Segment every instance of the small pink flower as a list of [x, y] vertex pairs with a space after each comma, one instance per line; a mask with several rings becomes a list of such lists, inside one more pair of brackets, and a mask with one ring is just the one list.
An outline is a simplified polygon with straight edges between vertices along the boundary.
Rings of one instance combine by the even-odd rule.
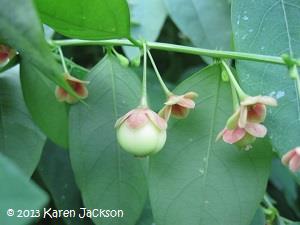
[[0, 66], [3, 67], [9, 62], [9, 60], [13, 58], [16, 54], [15, 50], [10, 48], [11, 47], [5, 46], [7, 45], [0, 44]]
[[243, 100], [240, 104], [240, 113], [239, 126], [241, 127], [245, 127], [246, 123], [249, 122], [260, 123], [264, 121], [266, 116], [266, 105], [273, 106], [277, 106], [277, 102], [274, 98], [267, 96], [257, 96], [251, 97], [253, 96], [248, 96], [247, 98]]
[[164, 119], [168, 120], [170, 116], [171, 115], [179, 119], [187, 117], [189, 110], [195, 108], [195, 104], [194, 99], [199, 96], [198, 95], [197, 93], [193, 92], [189, 92], [182, 95], [173, 95], [169, 96], [169, 97], [163, 108], [159, 113]]
[[241, 147], [251, 148], [250, 144], [255, 141], [256, 138], [262, 138], [266, 135], [267, 131], [266, 127], [258, 123], [247, 122], [245, 126], [246, 127], [241, 128], [238, 123], [240, 115], [240, 110], [238, 110], [228, 119], [226, 127], [218, 134], [217, 139], [217, 140], [223, 137], [223, 141], [230, 144], [236, 144]]
[[[85, 85], [90, 82], [80, 80], [68, 74], [65, 74], [65, 79], [77, 94], [81, 99], [85, 99], [88, 95], [88, 91]], [[58, 101], [62, 102], [66, 102], [70, 104], [74, 104], [74, 103], [78, 102], [78, 99], [72, 96], [66, 91], [61, 87], [57, 86], [55, 90], [55, 94]]]
[[266, 105], [276, 106], [278, 104], [274, 98], [266, 96], [257, 96], [253, 97], [249, 96], [244, 100], [240, 103], [240, 107], [238, 109], [228, 120], [225, 128], [218, 134], [217, 139], [223, 137], [223, 141], [230, 144], [235, 144], [241, 147], [251, 148], [251, 143], [255, 141], [256, 138], [263, 138], [267, 134], [267, 130], [265, 126], [259, 123], [264, 122], [266, 115]]
[[288, 152], [284, 155], [283, 156], [281, 160], [284, 165], [288, 166], [291, 171], [295, 172], [299, 170], [300, 168], [300, 147], [296, 147]]

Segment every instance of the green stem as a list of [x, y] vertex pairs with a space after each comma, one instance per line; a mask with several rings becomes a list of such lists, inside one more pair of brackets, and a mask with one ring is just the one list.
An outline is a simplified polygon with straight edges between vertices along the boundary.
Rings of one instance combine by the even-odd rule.
[[[68, 58], [64, 58], [64, 62], [70, 67], [68, 68], [77, 68], [87, 73], [88, 71], [89, 73], [89, 70], [75, 63], [69, 59]], [[54, 54], [55, 59], [60, 62], [62, 63], [62, 59], [61, 59], [60, 55]]]
[[145, 43], [143, 43], [144, 58], [143, 59], [143, 70], [142, 91], [142, 95], [140, 105], [142, 107], [148, 107], [147, 98], [147, 48]]
[[239, 101], [236, 90], [233, 85], [230, 79], [230, 84], [232, 93], [233, 103], [233, 108], [234, 112], [238, 109], [239, 105]]
[[247, 96], [247, 95], [241, 88], [235, 78], [231, 70], [227, 64], [224, 60], [221, 60], [222, 65], [227, 72], [232, 85], [233, 85], [240, 99], [240, 100], [244, 100]]
[[62, 65], [65, 73], [69, 74], [69, 72], [66, 66], [63, 53], [60, 46], [59, 48], [58, 46], [58, 51], [60, 56]]
[[141, 42], [139, 42], [133, 38], [131, 37], [126, 38], [135, 46], [139, 48], [142, 48], [144, 46], [139, 43]]
[[[286, 65], [285, 61], [280, 57], [266, 55], [262, 55], [249, 53], [228, 51], [213, 50], [193, 47], [184, 46], [172, 44], [155, 42], [147, 42], [147, 46], [152, 49], [156, 49], [160, 50], [177, 52], [182, 53], [207, 56], [215, 58], [225, 58], [232, 59], [247, 60], [259, 62], [265, 62], [269, 63]], [[119, 40], [115, 39], [109, 40], [99, 40], [95, 41], [89, 40], [83, 40], [71, 39], [69, 40], [61, 40], [51, 41], [51, 44], [62, 46], [69, 46], [76, 45], [76, 46], [80, 45], [82, 46], [87, 45], [116, 46], [137, 46], [135, 45], [141, 46], [141, 42], [133, 39], [127, 40]], [[135, 43], [133, 45], [132, 41]]]
[[158, 70], [151, 54], [149, 50], [148, 49], [147, 53], [151, 62], [156, 75], [164, 91], [167, 96], [171, 96], [172, 94], [172, 92], [168, 89], [163, 80]]

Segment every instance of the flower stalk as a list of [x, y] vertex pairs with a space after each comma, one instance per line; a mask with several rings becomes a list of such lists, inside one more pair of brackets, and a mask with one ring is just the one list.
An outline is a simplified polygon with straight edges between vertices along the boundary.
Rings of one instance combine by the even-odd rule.
[[63, 67], [64, 73], [69, 74], [69, 72], [66, 65], [65, 60], [61, 47], [59, 47], [57, 48], [60, 56], [61, 62]]
[[142, 92], [140, 106], [143, 107], [148, 107], [147, 96], [147, 52], [147, 47], [145, 43], [143, 43], [143, 50], [144, 54], [143, 63], [143, 70], [142, 87]]
[[237, 93], [240, 100], [244, 100], [248, 95], [242, 90], [234, 76], [231, 70], [227, 64], [224, 60], [221, 60], [221, 63], [225, 70], [226, 70], [229, 77], [231, 83], [235, 89]]

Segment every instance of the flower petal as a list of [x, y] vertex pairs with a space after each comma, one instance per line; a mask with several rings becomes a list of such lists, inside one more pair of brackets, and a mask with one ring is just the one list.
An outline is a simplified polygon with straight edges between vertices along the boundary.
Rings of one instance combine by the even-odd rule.
[[72, 82], [84, 84], [88, 84], [89, 82], [90, 81], [86, 81], [78, 79], [77, 78], [72, 76], [69, 74], [65, 74], [64, 77], [65, 75], [65, 79]]
[[260, 138], [264, 137], [267, 133], [267, 130], [265, 126], [261, 124], [255, 123], [247, 123], [246, 127], [245, 128], [246, 131], [250, 134], [256, 137], [260, 137]]
[[219, 132], [215, 140], [216, 141], [217, 141], [222, 137], [224, 133], [227, 129], [225, 128]]
[[172, 116], [176, 117], [174, 118], [182, 119], [187, 117], [189, 113], [189, 109], [185, 107], [179, 106], [181, 105], [175, 104], [177, 105], [173, 105], [172, 108], [171, 112]]
[[261, 103], [267, 105], [273, 106], [277, 106], [277, 100], [275, 98], [268, 96], [259, 96], [258, 99], [258, 103]]
[[243, 101], [242, 100], [240, 104], [243, 106], [246, 106], [256, 104], [258, 101], [258, 96], [253, 96], [255, 97], [251, 96], [246, 97]]
[[247, 121], [251, 122], [260, 123], [264, 121], [266, 116], [266, 106], [264, 104], [258, 103], [248, 107], [248, 112]]
[[236, 110], [234, 114], [228, 119], [226, 124], [226, 128], [230, 130], [236, 129], [238, 127], [238, 123], [240, 116], [240, 108], [237, 110]]
[[240, 111], [240, 115], [238, 123], [238, 126], [241, 128], [245, 128], [245, 127], [247, 123], [247, 119], [248, 111], [247, 106], [242, 106], [241, 104]]
[[120, 127], [122, 123], [136, 110], [134, 109], [132, 110], [131, 110], [117, 120], [115, 124], [115, 128], [119, 127], [119, 125]]
[[148, 117], [158, 129], [162, 130], [166, 130], [167, 128], [167, 122], [156, 113], [151, 110], [149, 110], [146, 112]]
[[257, 103], [261, 103], [267, 105], [273, 106], [277, 106], [277, 102], [275, 98], [268, 96], [264, 96], [258, 95], [260, 96], [249, 96], [244, 100], [241, 102], [241, 105], [246, 106], [252, 105]]
[[148, 109], [135, 109], [137, 110], [133, 110], [133, 111], [128, 117], [126, 120], [126, 124], [130, 127], [134, 129], [137, 128], [141, 127], [146, 124], [149, 120], [147, 116]]
[[68, 93], [62, 88], [58, 86], [56, 86], [55, 90], [55, 94], [56, 98], [59, 102], [63, 102], [66, 101], [66, 100]]
[[282, 156], [281, 160], [282, 164], [287, 165], [289, 164], [289, 162], [292, 158], [293, 157], [297, 154], [296, 153], [294, 150], [291, 150], [289, 151]]
[[184, 94], [184, 97], [190, 99], [194, 99], [198, 97], [198, 94], [196, 92], [190, 91], [192, 92], [188, 92]]
[[183, 98], [179, 100], [177, 104], [183, 107], [190, 109], [195, 108], [195, 102], [192, 100], [187, 98]]
[[245, 136], [246, 132], [243, 128], [238, 128], [234, 130], [227, 130], [227, 128], [224, 132], [223, 137], [224, 142], [231, 144], [232, 144], [239, 141], [240, 140]]
[[299, 170], [300, 168], [300, 156], [298, 155], [294, 155], [289, 162], [289, 167], [291, 171], [295, 172]]
[[183, 96], [171, 95], [168, 99], [164, 104], [167, 105], [172, 105], [177, 104], [182, 98], [183, 100]]
[[172, 108], [172, 106], [167, 105], [165, 106], [159, 111], [158, 115], [167, 121], [169, 120], [171, 114]]

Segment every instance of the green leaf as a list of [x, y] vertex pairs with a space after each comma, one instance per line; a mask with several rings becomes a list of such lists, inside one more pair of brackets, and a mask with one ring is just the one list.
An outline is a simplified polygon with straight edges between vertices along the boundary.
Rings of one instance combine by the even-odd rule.
[[124, 217], [116, 218], [93, 218], [96, 224], [113, 224], [131, 225], [135, 224], [143, 209], [147, 194], [146, 181], [142, 165], [144, 161], [129, 154], [122, 150], [117, 143], [114, 126], [115, 122], [119, 117], [138, 105], [141, 85], [137, 77], [130, 69], [122, 67], [112, 55], [108, 55], [88, 73], [87, 78], [90, 82], [89, 87], [90, 94], [86, 101], [88, 106], [81, 104], [74, 105], [71, 109], [70, 114], [70, 147], [71, 161], [77, 183], [82, 194], [84, 205], [88, 208], [117, 209], [124, 210]]
[[296, 180], [293, 176], [292, 172], [287, 168], [283, 165], [279, 159], [274, 159], [272, 162], [272, 169], [270, 179], [272, 183], [284, 196], [289, 206], [293, 209], [296, 214], [300, 216], [300, 208], [298, 202], [298, 195], [297, 190], [298, 184], [297, 186]]
[[[131, 19], [132, 24], [131, 25], [131, 34], [134, 38], [139, 39], [150, 41], [154, 41], [157, 39], [163, 25], [165, 21], [167, 14], [163, 1], [164, 0], [150, 0], [152, 1], [146, 0], [128, 0], [129, 5], [130, 9]], [[123, 47], [126, 54], [129, 58], [133, 58], [139, 55], [139, 49], [134, 47]]]
[[[7, 158], [0, 153], [0, 200], [0, 224], [11, 225], [23, 225], [28, 224], [35, 218], [27, 217], [17, 217], [18, 213], [17, 209], [22, 210], [38, 210], [47, 203], [48, 198], [45, 192], [32, 182], [28, 181], [28, 179], [25, 174], [24, 174]], [[7, 212], [8, 208], [14, 210], [14, 216], [7, 216]], [[36, 213], [36, 211], [33, 212]]]
[[[80, 208], [82, 207], [81, 195], [79, 190], [76, 184], [70, 161], [68, 152], [60, 148], [56, 145], [50, 141], [47, 141], [44, 150], [40, 163], [37, 170], [43, 182], [50, 193], [57, 209], [69, 210], [72, 209], [76, 210], [77, 213], [81, 212]], [[77, 216], [75, 217], [63, 217], [66, 224], [82, 225], [93, 224], [85, 219], [81, 219]]]
[[60, 67], [55, 61], [50, 49], [45, 40], [42, 29], [31, 0], [26, 1], [20, 0], [16, 0], [12, 1], [8, 0], [2, 0], [0, 5], [4, 6], [0, 8], [0, 39], [5, 43], [16, 49], [21, 54], [21, 58], [32, 64], [40, 73], [64, 88], [70, 93], [76, 96], [76, 94], [64, 79]]
[[154, 225], [154, 221], [153, 217], [152, 210], [149, 199], [147, 199], [144, 209], [137, 223], [135, 224], [138, 225]]
[[212, 49], [223, 49], [225, 50], [230, 49], [231, 35], [230, 12], [230, 5], [228, 1], [222, 0], [223, 1], [217, 0], [197, 0], [164, 0], [168, 13], [169, 11], [170, 16], [175, 23], [184, 34], [187, 35], [195, 46]]
[[186, 120], [171, 120], [169, 124], [167, 144], [158, 155], [151, 157], [150, 164], [150, 176], [149, 181], [150, 197], [155, 221], [157, 225], [205, 225], [209, 224], [220, 225], [228, 224], [233, 225], [249, 225], [252, 219], [264, 193], [270, 169], [271, 157], [271, 148], [265, 140], [258, 140], [250, 151], [240, 151], [233, 145], [226, 144], [222, 141], [215, 141], [217, 135], [224, 127], [227, 119], [232, 113], [231, 91], [228, 83], [222, 82], [220, 68], [217, 64], [202, 70], [183, 82], [175, 89], [175, 93], [180, 94], [190, 91], [196, 91], [200, 96], [197, 100], [195, 110], [190, 113]]
[[129, 9], [126, 0], [91, 0], [87, 1], [75, 0], [62, 0], [58, 1], [46, 0], [35, 0], [36, 5], [42, 21], [58, 32], [66, 36], [75, 38], [86, 39], [93, 39], [97, 40], [102, 39], [129, 37], [130, 27]]
[[67, 148], [68, 146], [68, 106], [64, 103], [58, 102], [55, 96], [55, 89], [56, 85], [48, 79], [29, 61], [23, 60], [21, 63], [20, 71], [21, 73], [21, 81], [24, 98], [27, 106], [32, 116], [34, 121], [51, 140], [62, 147]]
[[0, 74], [0, 152], [4, 154], [14, 161], [22, 170], [27, 176], [31, 176], [39, 161], [45, 140], [45, 137], [33, 123], [31, 117], [26, 108], [22, 94], [21, 89], [19, 73], [19, 67], [15, 67]]
[[265, 225], [266, 223], [266, 221], [264, 213], [261, 207], [259, 207], [256, 212], [251, 224], [252, 225]]
[[[262, 1], [234, 0], [232, 11], [233, 12], [232, 19], [233, 28], [235, 33], [234, 38], [235, 46], [237, 51], [241, 51], [278, 56], [287, 53], [296, 57], [300, 57], [300, 47], [299, 43], [300, 39], [299, 32], [300, 21], [298, 19], [300, 11], [300, 2], [291, 0], [268, 0]], [[282, 155], [293, 148], [300, 145], [300, 98], [300, 94], [295, 81], [288, 76], [287, 69], [283, 66], [262, 63], [238, 62], [237, 69], [242, 86], [249, 94], [256, 95], [260, 94], [265, 95], [269, 95], [278, 99], [279, 107], [269, 109], [269, 114], [265, 123], [268, 128], [270, 138], [275, 149]]]

